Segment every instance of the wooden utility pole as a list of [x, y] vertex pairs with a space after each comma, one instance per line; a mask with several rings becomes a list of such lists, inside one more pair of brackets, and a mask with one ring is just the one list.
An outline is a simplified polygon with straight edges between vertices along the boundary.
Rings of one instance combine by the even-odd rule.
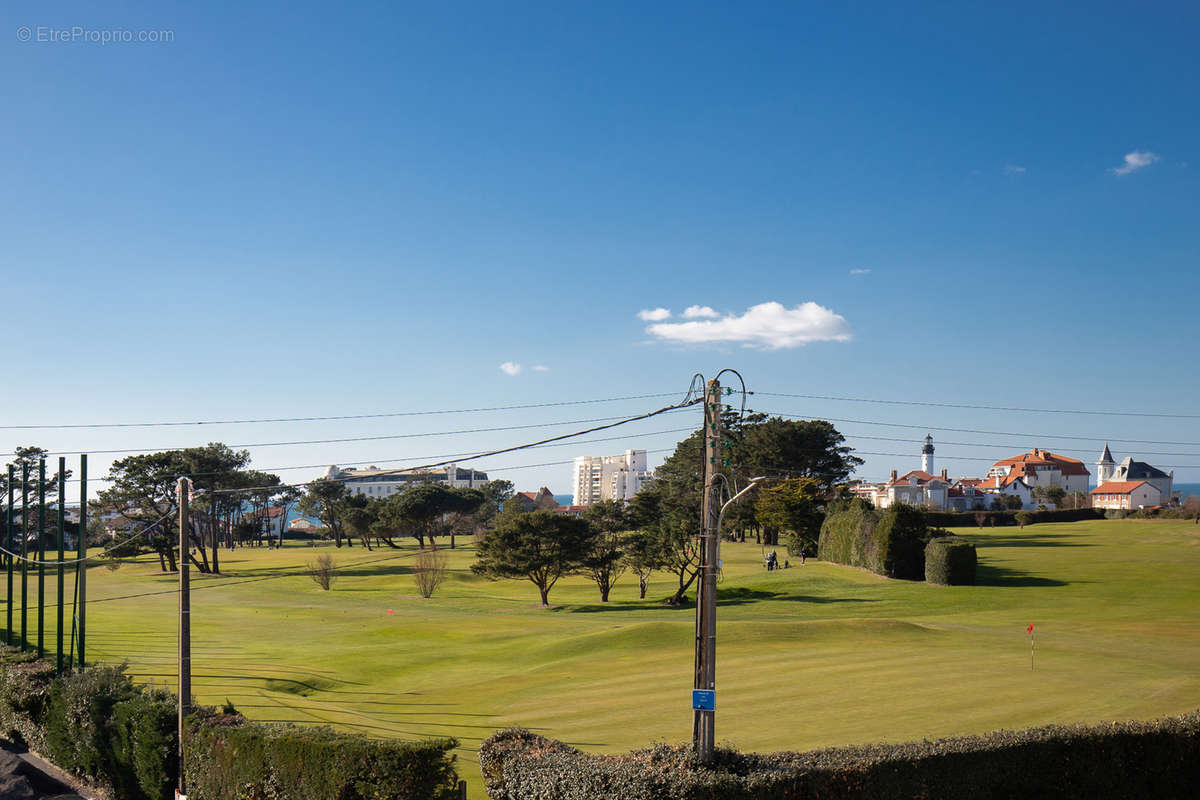
[[718, 568], [718, 519], [720, 508], [717, 477], [723, 460], [722, 447], [721, 391], [719, 381], [715, 379], [706, 384], [704, 403], [705, 435], [704, 474], [700, 543], [700, 579], [697, 598], [696, 651], [693, 699], [695, 752], [702, 763], [711, 764], [715, 743], [715, 650], [716, 628], [716, 582]]
[[191, 661], [190, 650], [190, 600], [188, 548], [188, 539], [190, 479], [181, 476], [177, 483], [179, 516], [179, 668], [177, 737], [178, 741], [178, 775], [176, 797], [186, 798], [185, 767], [185, 720], [190, 708]]

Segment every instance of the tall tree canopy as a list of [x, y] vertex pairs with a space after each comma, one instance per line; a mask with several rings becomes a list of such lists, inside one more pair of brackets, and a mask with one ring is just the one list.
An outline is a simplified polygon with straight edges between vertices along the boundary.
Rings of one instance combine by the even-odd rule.
[[632, 526], [632, 516], [624, 502], [617, 500], [607, 500], [591, 505], [584, 511], [583, 518], [593, 527], [595, 535], [592, 547], [584, 559], [581, 571], [596, 584], [600, 592], [602, 602], [607, 602], [613, 586], [629, 565], [625, 557], [625, 534]]
[[579, 569], [593, 546], [595, 531], [585, 520], [548, 511], [537, 512], [502, 514], [496, 525], [477, 547], [477, 562], [471, 566], [473, 572], [493, 578], [524, 578], [538, 586], [542, 606], [548, 606], [548, 594], [559, 578]]
[[790, 420], [753, 414], [742, 424], [733, 426], [732, 434], [735, 439], [734, 461], [743, 476], [773, 475], [814, 479], [824, 489], [828, 490], [840, 483], [844, 483], [863, 460], [853, 455], [853, 449], [846, 445], [844, 436], [829, 422], [824, 420]]
[[[247, 450], [236, 451], [221, 443], [211, 443], [205, 446], [133, 455], [113, 462], [109, 471], [109, 487], [97, 495], [101, 504], [135, 522], [145, 525], [150, 546], [157, 552], [164, 569], [177, 570], [176, 554], [178, 502], [176, 489], [178, 477], [190, 477], [197, 491], [232, 488], [264, 481], [279, 484], [279, 477], [264, 473], [247, 474], [246, 467], [251, 459]], [[200, 560], [190, 552], [186, 555], [203, 572], [210, 572], [205, 544], [194, 525], [189, 538]]]

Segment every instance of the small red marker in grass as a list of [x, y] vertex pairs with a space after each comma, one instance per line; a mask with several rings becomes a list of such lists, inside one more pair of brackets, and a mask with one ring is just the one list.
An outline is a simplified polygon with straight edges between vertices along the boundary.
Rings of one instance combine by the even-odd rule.
[[388, 609], [386, 614], [393, 615], [393, 609]]

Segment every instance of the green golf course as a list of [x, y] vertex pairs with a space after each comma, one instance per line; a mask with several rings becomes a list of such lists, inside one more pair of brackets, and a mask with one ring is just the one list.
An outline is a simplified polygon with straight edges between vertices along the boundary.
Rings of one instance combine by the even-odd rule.
[[[1150, 717], [1200, 708], [1200, 527], [1189, 522], [1125, 520], [957, 530], [979, 547], [979, 586], [945, 587], [885, 579], [861, 570], [816, 562], [767, 573], [758, 544], [723, 543], [719, 612], [716, 739], [746, 750], [777, 750], [942, 736], [1051, 723]], [[582, 577], [564, 578], [550, 593], [551, 608], [539, 607], [536, 587], [525, 581], [492, 581], [470, 574], [471, 546], [448, 550], [451, 572], [433, 599], [419, 597], [411, 570], [416, 546], [367, 550], [296, 542], [279, 549], [247, 548], [221, 552], [222, 576], [192, 574], [193, 688], [202, 704], [232, 703], [249, 718], [332, 725], [374, 736], [459, 738], [459, 768], [474, 797], [482, 795], [475, 753], [480, 741], [499, 728], [518, 724], [586, 749], [612, 751], [690, 739], [694, 609], [661, 606], [675, 576], [656, 573], [645, 602], [637, 600], [637, 580], [627, 573], [604, 605], [594, 585]], [[178, 577], [160, 573], [157, 557], [143, 556], [114, 570], [94, 566], [88, 573], [88, 659], [127, 663], [135, 677], [175, 688]], [[340, 571], [331, 591], [322, 591], [307, 574], [306, 563], [320, 554], [333, 554]], [[1032, 670], [1029, 623], [1035, 623], [1036, 651]]]

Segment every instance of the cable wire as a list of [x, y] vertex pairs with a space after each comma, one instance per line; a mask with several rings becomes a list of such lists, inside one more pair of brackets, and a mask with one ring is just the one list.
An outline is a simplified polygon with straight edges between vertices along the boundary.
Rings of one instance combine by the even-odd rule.
[[351, 420], [491, 412], [566, 406], [635, 400], [673, 396], [676, 393], [654, 393], [604, 398], [474, 408], [321, 416], [247, 419], [113, 423], [41, 424], [0, 425], [0, 430], [84, 429], [146, 427], [175, 427], [209, 425], [276, 423]]
[[806, 419], [817, 419], [832, 422], [903, 428], [928, 431], [943, 431], [959, 433], [970, 433], [988, 435], [1029, 437], [1041, 440], [1066, 440], [1096, 442], [1116, 442], [1126, 444], [1158, 444], [1200, 447], [1200, 442], [1127, 439], [1109, 436], [1076, 436], [1061, 434], [1031, 434], [1026, 432], [996, 431], [938, 426], [883, 422], [879, 421], [839, 418], [820, 415], [759, 411], [767, 414], [785, 418]]
[[[679, 410], [703, 401], [703, 396], [695, 399], [690, 388], [683, 401], [654, 411], [601, 425], [524, 444], [477, 453], [462, 459], [455, 458], [424, 464], [409, 468], [407, 472], [417, 472], [451, 464], [459, 461], [468, 462], [501, 454], [523, 450], [608, 429]], [[248, 487], [233, 489], [221, 489], [209, 490], [214, 494], [229, 494], [306, 486], [321, 480], [329, 480], [343, 482], [354, 480], [356, 475], [336, 478], [320, 479], [292, 484], [281, 484], [274, 486]]]
[[[616, 416], [605, 417], [487, 428], [463, 429], [444, 431], [311, 440], [247, 443], [228, 445], [231, 449], [342, 443], [406, 439], [468, 434], [523, 430], [624, 419]], [[159, 452], [165, 448], [142, 448], [99, 450], [88, 451], [89, 455], [133, 454]], [[76, 451], [53, 451], [45, 453], [46, 456], [55, 456], [80, 454]], [[681, 410], [684, 406], [675, 405], [666, 407], [667, 411]], [[0, 457], [17, 457], [17, 453], [0, 453]], [[590, 430], [601, 430], [608, 426], [600, 426]], [[646, 418], [646, 416], [632, 418], [636, 420]]]
[[803, 399], [874, 404], [952, 408], [975, 410], [989, 410], [1028, 413], [1043, 413], [1104, 416], [1123, 416], [1180, 419], [1200, 419], [1200, 414], [1190, 414], [1158, 412], [1105, 411], [1076, 409], [1056, 409], [1032, 408], [924, 401], [890, 400], [849, 397], [770, 392], [754, 392], [754, 394], [771, 397], [783, 397]]

